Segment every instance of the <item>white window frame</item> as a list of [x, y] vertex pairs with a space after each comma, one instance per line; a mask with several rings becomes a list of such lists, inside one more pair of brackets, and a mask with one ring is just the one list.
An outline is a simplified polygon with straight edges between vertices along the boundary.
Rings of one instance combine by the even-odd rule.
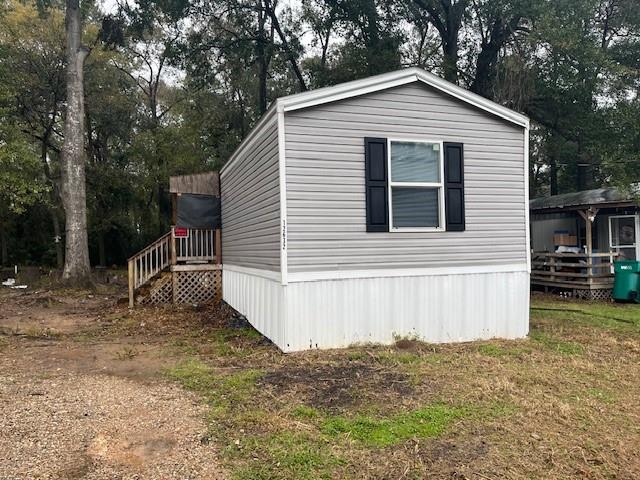
[[[609, 247], [610, 251], [614, 251], [614, 249], [629, 248], [635, 248], [636, 255], [636, 259], [640, 259], [640, 215], [636, 214], [627, 214], [625, 215], [612, 215], [608, 217], [609, 237]], [[635, 232], [635, 245], [613, 245], [613, 238], [612, 219], [616, 218], [634, 218]]]
[[[388, 183], [388, 192], [389, 232], [442, 232], [446, 230], [444, 222], [445, 218], [444, 191], [444, 141], [406, 138], [387, 138], [387, 161]], [[439, 145], [440, 178], [440, 182], [392, 182], [391, 157], [391, 145], [393, 142], [400, 143], [418, 143], [434, 145], [435, 144]], [[398, 187], [421, 187], [438, 188], [438, 201], [439, 205], [438, 220], [438, 227], [393, 227], [392, 187]]]

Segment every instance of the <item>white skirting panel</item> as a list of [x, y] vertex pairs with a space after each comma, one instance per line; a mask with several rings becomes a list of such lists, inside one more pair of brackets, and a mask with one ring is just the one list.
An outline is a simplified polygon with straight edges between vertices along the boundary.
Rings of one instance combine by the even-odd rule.
[[521, 338], [527, 336], [529, 323], [529, 274], [525, 271], [508, 272], [474, 273], [445, 275], [375, 278], [363, 278], [289, 283], [286, 294], [288, 323], [285, 329], [286, 343], [282, 350], [294, 351], [312, 348], [327, 348], [344, 347], [357, 343], [392, 343], [396, 337], [411, 337], [432, 343], [455, 342], [495, 338]]
[[253, 326], [286, 352], [317, 348], [338, 348], [360, 343], [392, 343], [398, 337], [410, 337], [433, 343], [469, 341], [479, 339], [502, 338], [512, 339], [526, 337], [529, 325], [529, 275], [526, 271], [367, 278], [290, 282], [286, 287], [272, 279], [225, 269], [223, 273], [223, 298], [233, 307], [246, 316]]
[[281, 348], [285, 341], [284, 333], [286, 314], [284, 307], [284, 288], [279, 280], [272, 279], [253, 273], [249, 273], [224, 266], [222, 275], [223, 299], [236, 310], [245, 316], [253, 326], [257, 330], [268, 338]]

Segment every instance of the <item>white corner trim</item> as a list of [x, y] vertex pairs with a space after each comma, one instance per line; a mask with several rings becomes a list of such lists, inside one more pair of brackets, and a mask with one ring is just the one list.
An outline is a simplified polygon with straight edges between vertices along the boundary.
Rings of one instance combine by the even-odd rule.
[[254, 268], [225, 263], [222, 267], [223, 275], [225, 270], [259, 277], [278, 282], [279, 284], [281, 281], [281, 276], [279, 272], [275, 271]]
[[288, 275], [288, 283], [308, 282], [327, 280], [357, 279], [364, 278], [378, 278], [401, 277], [455, 275], [478, 274], [517, 272], [528, 272], [529, 266], [527, 262], [523, 264], [512, 264], [477, 266], [447, 267], [421, 268], [386, 268], [362, 270], [336, 270], [301, 272], [293, 272]]
[[288, 262], [287, 253], [288, 244], [287, 205], [286, 168], [286, 163], [285, 158], [286, 154], [285, 143], [285, 132], [284, 109], [278, 105], [277, 110], [278, 153], [279, 161], [279, 180], [280, 202], [280, 253], [281, 281], [282, 285], [287, 285], [288, 279]]
[[529, 186], [529, 126], [527, 125], [524, 130], [524, 175], [525, 193], [524, 191], [525, 199], [525, 231], [527, 271], [531, 273], [531, 235], [530, 211]]
[[518, 125], [528, 128], [529, 124], [528, 117], [451, 83], [420, 68], [412, 67], [384, 74], [374, 76], [358, 80], [285, 97], [278, 99], [285, 111], [292, 111], [378, 91], [418, 81], [422, 82], [463, 101]]
[[277, 110], [278, 100], [275, 100], [267, 111], [250, 131], [248, 135], [243, 139], [239, 145], [233, 152], [225, 164], [220, 170], [220, 176], [233, 165], [240, 156], [242, 152], [253, 145], [256, 141], [260, 140], [261, 133], [268, 125]]

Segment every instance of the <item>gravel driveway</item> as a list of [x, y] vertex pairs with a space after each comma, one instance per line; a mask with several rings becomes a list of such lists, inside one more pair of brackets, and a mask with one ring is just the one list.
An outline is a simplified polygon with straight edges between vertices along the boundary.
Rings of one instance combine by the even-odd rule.
[[[213, 447], [200, 439], [206, 438], [205, 412], [199, 400], [177, 386], [166, 382], [159, 373], [164, 361], [162, 340], [146, 338], [138, 341], [130, 338], [84, 341], [72, 336], [91, 323], [94, 312], [103, 312], [109, 305], [108, 298], [80, 305], [57, 302], [39, 310], [43, 302], [27, 302], [34, 297], [0, 296], [0, 327], [4, 326], [4, 335], [0, 336], [0, 479], [221, 479], [225, 477], [217, 462]], [[20, 328], [27, 325], [47, 332], [47, 338], [24, 335]], [[64, 333], [56, 332], [57, 324], [49, 325], [47, 318], [62, 320]], [[129, 352], [126, 356], [117, 352]]]

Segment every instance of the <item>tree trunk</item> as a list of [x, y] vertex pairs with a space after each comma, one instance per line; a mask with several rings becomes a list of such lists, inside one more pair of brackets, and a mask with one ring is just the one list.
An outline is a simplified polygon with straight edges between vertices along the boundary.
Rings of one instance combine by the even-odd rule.
[[65, 260], [62, 278], [66, 283], [78, 286], [91, 284], [87, 228], [85, 170], [85, 147], [84, 143], [85, 127], [83, 71], [85, 59], [90, 51], [81, 45], [81, 16], [79, 0], [66, 0], [66, 7], [66, 67], [67, 103], [64, 130], [64, 142], [62, 150], [62, 200], [66, 216], [65, 237]]
[[265, 49], [266, 40], [265, 33], [265, 24], [266, 18], [261, 8], [258, 13], [259, 14], [258, 27], [258, 37], [256, 43], [256, 54], [258, 70], [258, 108], [260, 116], [266, 112], [267, 108], [267, 85], [268, 67]]
[[556, 159], [554, 153], [549, 160], [550, 187], [550, 195], [558, 195], [558, 172]]
[[458, 81], [458, 71], [457, 67], [458, 55], [458, 29], [448, 32], [447, 37], [443, 39], [443, 75], [446, 80], [457, 85]]
[[497, 67], [499, 58], [500, 50], [505, 46], [516, 30], [521, 20], [521, 16], [517, 15], [505, 22], [500, 18], [495, 19], [491, 28], [489, 41], [482, 41], [481, 50], [477, 57], [475, 77], [471, 85], [470, 90], [488, 99], [493, 99], [493, 90], [497, 73]]
[[307, 91], [307, 86], [297, 61], [296, 56], [292, 50], [284, 33], [281, 27], [274, 8], [271, 4], [270, 0], [265, 0], [265, 8], [281, 41], [284, 52], [291, 65], [294, 74], [298, 81], [299, 85], [301, 91]]
[[496, 65], [498, 58], [499, 48], [492, 44], [486, 44], [482, 49], [478, 56], [476, 63], [476, 72], [475, 77], [471, 85], [470, 90], [486, 98], [493, 99], [493, 88], [496, 72]]
[[458, 80], [458, 72], [457, 65], [459, 53], [459, 46], [458, 35], [462, 25], [462, 19], [467, 7], [469, 0], [459, 0], [455, 3], [450, 0], [414, 0], [417, 6], [427, 12], [429, 22], [435, 27], [439, 34], [442, 44], [443, 60], [442, 65], [444, 78], [449, 82], [457, 84]]

